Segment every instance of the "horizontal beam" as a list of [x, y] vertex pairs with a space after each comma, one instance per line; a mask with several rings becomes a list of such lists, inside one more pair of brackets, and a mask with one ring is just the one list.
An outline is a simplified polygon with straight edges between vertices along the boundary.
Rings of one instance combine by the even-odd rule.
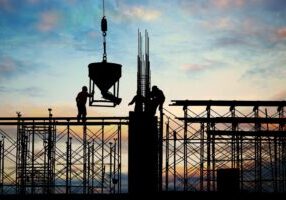
[[177, 118], [177, 119], [188, 122], [189, 123], [263, 123], [276, 124], [285, 123], [286, 125], [286, 118], [258, 118], [240, 117], [221, 117], [203, 118], [196, 118], [198, 117], [190, 118], [192, 117], [185, 118], [181, 117]]
[[99, 122], [84, 122], [86, 123], [78, 122], [59, 121], [50, 121], [52, 122], [46, 121], [37, 121], [33, 122], [31, 121], [25, 122], [27, 121], [15, 122], [1, 122], [0, 120], [0, 126], [9, 126], [16, 125], [33, 126], [47, 126], [51, 125], [62, 126], [68, 126], [66, 125], [75, 126], [82, 126], [84, 125], [89, 126], [93, 126], [112, 125], [128, 125], [128, 122], [124, 121], [121, 122], [117, 121]]
[[255, 136], [272, 137], [286, 137], [286, 131], [228, 131], [216, 130], [214, 131], [207, 131], [208, 134], [214, 135], [229, 136], [234, 136], [232, 135], [239, 136]]
[[[21, 120], [43, 120], [47, 121], [52, 120], [59, 121], [63, 120], [64, 121], [77, 121], [77, 117], [44, 117], [0, 117], [0, 121], [7, 120], [5, 121], [9, 120], [16, 121], [20, 119]], [[86, 121], [95, 120], [127, 120], [130, 118], [128, 117], [88, 117], [87, 116]]]
[[232, 100], [172, 100], [170, 106], [254, 106], [259, 106], [280, 107], [286, 106], [286, 101], [258, 101]]

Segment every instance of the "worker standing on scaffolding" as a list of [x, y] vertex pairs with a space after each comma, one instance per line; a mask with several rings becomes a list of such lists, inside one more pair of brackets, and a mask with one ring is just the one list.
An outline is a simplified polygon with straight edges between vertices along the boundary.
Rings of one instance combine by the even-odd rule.
[[87, 101], [87, 97], [92, 97], [94, 93], [90, 94], [87, 92], [88, 90], [86, 86], [83, 86], [82, 89], [82, 91], [78, 93], [77, 98], [76, 96], [76, 100], [78, 111], [77, 120], [79, 123], [81, 118], [82, 118], [82, 122], [85, 122], [86, 120], [87, 111], [86, 110], [86, 106], [85, 106]]
[[159, 107], [159, 111], [162, 111], [163, 109], [163, 105], [165, 101], [165, 97], [163, 91], [158, 88], [157, 86], [153, 86], [152, 89], [152, 90], [150, 94], [150, 111], [153, 116], [155, 116], [157, 108]]
[[133, 97], [132, 101], [127, 105], [131, 105], [135, 103], [135, 105], [134, 112], [143, 112], [143, 104], [146, 102], [145, 97], [144, 97], [140, 94], [137, 92], [137, 94]]

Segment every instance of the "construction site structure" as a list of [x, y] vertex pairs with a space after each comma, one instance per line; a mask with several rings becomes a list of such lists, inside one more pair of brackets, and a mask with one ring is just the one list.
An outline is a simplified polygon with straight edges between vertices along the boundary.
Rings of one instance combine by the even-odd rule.
[[135, 112], [129, 112], [128, 147], [128, 175], [129, 193], [134, 194], [143, 193], [157, 193], [161, 191], [161, 170], [160, 160], [162, 153], [159, 148], [161, 147], [160, 136], [158, 130], [158, 118], [150, 113], [148, 109], [151, 79], [149, 55], [149, 41], [148, 32], [145, 30], [145, 54], [142, 53], [142, 37], [141, 32], [138, 31], [138, 40], [137, 73], [137, 97], [145, 100], [142, 101], [137, 99]]
[[[121, 175], [122, 163], [122, 129], [128, 125], [128, 117], [95, 117], [87, 118], [86, 123], [78, 123], [76, 117], [52, 117], [51, 110], [50, 111], [49, 117], [23, 117], [19, 114], [17, 118], [0, 118], [0, 194], [71, 194], [122, 193], [122, 179]], [[123, 185], [128, 183], [123, 181]]]
[[182, 117], [177, 117], [165, 110], [171, 117], [166, 118], [164, 140], [164, 166], [163, 170], [164, 184], [164, 190], [169, 191], [209, 191], [272, 192], [286, 192], [286, 134], [285, 125], [286, 123], [285, 112], [286, 101], [238, 101], [194, 100], [174, 100], [171, 106], [178, 106], [182, 108]]
[[[146, 113], [136, 114], [132, 111], [129, 117], [89, 117], [85, 124], [75, 122], [77, 118], [67, 117], [37, 117], [32, 118], [19, 116], [14, 118], [0, 118], [0, 194], [84, 194], [141, 192], [145, 189], [150, 192], [164, 191], [183, 192], [211, 192], [220, 191], [282, 193], [286, 193], [286, 134], [285, 101], [256, 101], [174, 100], [169, 109], [164, 108], [164, 118], [158, 123], [157, 117], [152, 118], [146, 117]], [[182, 114], [175, 114], [169, 111], [175, 107], [182, 107]], [[162, 131], [162, 152], [160, 148], [160, 127]], [[160, 152], [163, 156], [160, 164]], [[163, 123], [164, 127], [156, 126]]]

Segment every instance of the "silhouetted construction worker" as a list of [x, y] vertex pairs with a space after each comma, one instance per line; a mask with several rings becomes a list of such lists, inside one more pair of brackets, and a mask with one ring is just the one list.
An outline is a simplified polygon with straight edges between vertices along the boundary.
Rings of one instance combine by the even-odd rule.
[[82, 89], [82, 91], [78, 93], [78, 94], [76, 98], [77, 105], [78, 111], [77, 120], [79, 123], [82, 116], [82, 122], [85, 122], [86, 120], [86, 114], [87, 116], [86, 107], [87, 97], [92, 97], [93, 95], [94, 94], [90, 94], [86, 91], [88, 90], [86, 86], [83, 86]]
[[136, 94], [133, 98], [132, 101], [127, 105], [131, 105], [135, 103], [135, 106], [134, 111], [137, 112], [143, 112], [143, 103], [145, 102], [145, 98], [140, 94]]
[[154, 116], [156, 113], [157, 108], [159, 105], [159, 109], [161, 112], [163, 108], [163, 104], [165, 100], [165, 97], [163, 91], [158, 88], [157, 86], [153, 86], [152, 89], [151, 93], [150, 94], [150, 113]]

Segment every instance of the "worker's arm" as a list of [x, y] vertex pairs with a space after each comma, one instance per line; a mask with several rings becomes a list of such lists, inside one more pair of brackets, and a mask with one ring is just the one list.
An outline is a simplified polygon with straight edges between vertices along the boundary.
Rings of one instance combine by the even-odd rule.
[[134, 97], [131, 102], [130, 101], [128, 105], [131, 105], [135, 103], [135, 97]]
[[92, 93], [88, 93], [88, 97], [93, 97], [94, 93], [94, 90]]

